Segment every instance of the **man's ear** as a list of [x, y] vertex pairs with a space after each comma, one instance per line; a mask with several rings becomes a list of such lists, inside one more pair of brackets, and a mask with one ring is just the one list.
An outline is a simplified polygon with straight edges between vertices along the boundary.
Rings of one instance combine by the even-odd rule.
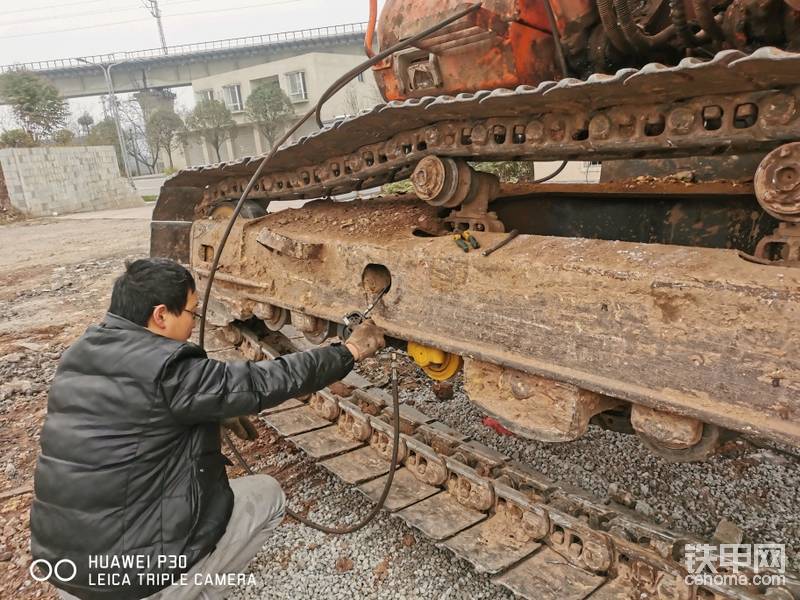
[[161, 304], [156, 306], [151, 314], [151, 319], [154, 325], [159, 328], [166, 328], [166, 323], [165, 316], [167, 312], [167, 308], [165, 304]]

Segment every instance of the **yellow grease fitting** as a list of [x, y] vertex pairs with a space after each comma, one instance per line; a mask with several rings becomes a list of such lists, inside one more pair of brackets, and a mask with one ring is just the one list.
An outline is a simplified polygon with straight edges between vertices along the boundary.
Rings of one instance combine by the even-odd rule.
[[462, 360], [460, 356], [414, 342], [409, 341], [407, 345], [408, 354], [412, 357], [416, 364], [432, 379], [439, 381], [443, 381], [449, 379], [454, 376], [462, 365]]

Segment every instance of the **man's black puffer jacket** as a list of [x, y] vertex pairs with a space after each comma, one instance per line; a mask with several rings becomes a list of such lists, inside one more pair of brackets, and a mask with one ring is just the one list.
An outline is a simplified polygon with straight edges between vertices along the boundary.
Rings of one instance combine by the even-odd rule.
[[[272, 361], [226, 363], [209, 359], [199, 346], [162, 337], [109, 312], [102, 324], [90, 327], [63, 355], [48, 397], [48, 412], [41, 435], [41, 452], [35, 472], [35, 496], [31, 511], [31, 547], [34, 558], [55, 562], [66, 558], [77, 564], [77, 575], [67, 584], [51, 578], [51, 582], [82, 599], [134, 599], [152, 594], [171, 582], [149, 585], [139, 580], [139, 573], [183, 572], [212, 550], [226, 528], [234, 503], [220, 448], [219, 422], [225, 418], [256, 413], [292, 397], [315, 391], [345, 376], [353, 367], [353, 357], [345, 347], [336, 345], [286, 356]], [[89, 555], [109, 556], [138, 555], [149, 561], [149, 568], [89, 568]], [[158, 555], [186, 555], [186, 567], [173, 571], [157, 565]], [[117, 582], [101, 582], [98, 573], [117, 572]], [[71, 567], [65, 564], [60, 568], [61, 575], [71, 576]]]

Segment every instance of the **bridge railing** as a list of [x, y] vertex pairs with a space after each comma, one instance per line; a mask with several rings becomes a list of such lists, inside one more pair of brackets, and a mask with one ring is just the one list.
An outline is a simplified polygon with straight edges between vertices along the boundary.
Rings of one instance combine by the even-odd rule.
[[[135, 51], [102, 54], [80, 57], [87, 62], [98, 64], [105, 64], [180, 56], [221, 50], [274, 45], [290, 42], [331, 38], [349, 34], [364, 34], [366, 29], [366, 22], [353, 23], [259, 35], [172, 46]], [[37, 61], [0, 66], [0, 73], [15, 70], [39, 71], [78, 68], [85, 69], [91, 66], [76, 58], [67, 58], [43, 61]]]

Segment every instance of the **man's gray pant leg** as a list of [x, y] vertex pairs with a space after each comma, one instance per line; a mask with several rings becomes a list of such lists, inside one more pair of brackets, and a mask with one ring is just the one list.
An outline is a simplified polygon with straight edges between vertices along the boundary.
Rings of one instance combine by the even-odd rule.
[[268, 475], [252, 475], [231, 480], [230, 484], [234, 494], [234, 504], [232, 514], [226, 530], [213, 552], [203, 558], [191, 568], [187, 575], [188, 584], [184, 586], [171, 586], [150, 597], [153, 600], [187, 600], [199, 598], [205, 600], [222, 598], [226, 586], [194, 586], [195, 573], [203, 576], [226, 573], [242, 573], [248, 564], [261, 549], [273, 530], [279, 526], [283, 519], [285, 511], [285, 496], [278, 482]]

